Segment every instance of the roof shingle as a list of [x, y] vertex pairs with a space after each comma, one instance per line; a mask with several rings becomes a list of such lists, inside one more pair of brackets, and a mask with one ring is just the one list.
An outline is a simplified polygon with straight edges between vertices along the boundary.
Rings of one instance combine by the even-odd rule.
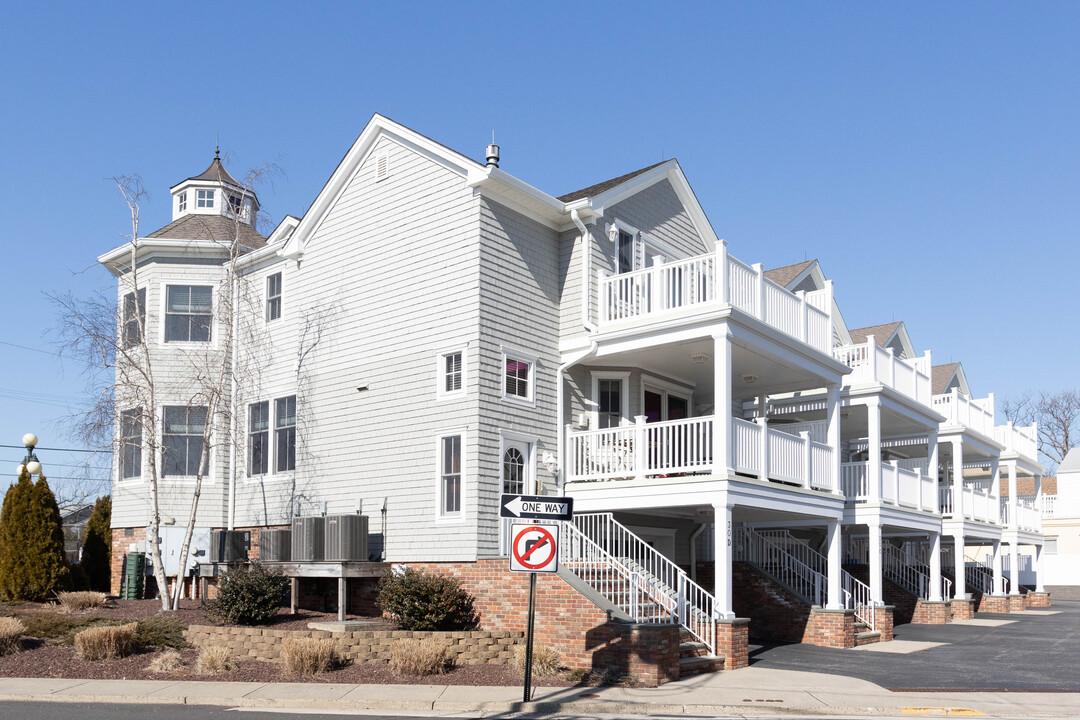
[[241, 245], [251, 248], [265, 247], [266, 238], [244, 222], [240, 222], [221, 215], [187, 214], [146, 236], [150, 238], [209, 241], [228, 243], [235, 238]]
[[615, 187], [668, 161], [666, 160], [637, 170], [570, 193], [556, 198], [565, 203], [567, 203], [588, 197], [593, 197]]
[[853, 343], [858, 344], [865, 342], [870, 335], [875, 335], [875, 342], [878, 347], [884, 347], [887, 342], [899, 328], [903, 324], [900, 320], [895, 322], [882, 324], [861, 328], [853, 329], [849, 331]]
[[932, 367], [932, 393], [936, 395], [943, 394], [949, 382], [955, 373], [957, 368], [961, 363], [955, 362], [941, 365], [936, 365]]
[[807, 261], [777, 268], [766, 270], [764, 273], [767, 278], [780, 286], [785, 288], [810, 266], [816, 262], [816, 258]]

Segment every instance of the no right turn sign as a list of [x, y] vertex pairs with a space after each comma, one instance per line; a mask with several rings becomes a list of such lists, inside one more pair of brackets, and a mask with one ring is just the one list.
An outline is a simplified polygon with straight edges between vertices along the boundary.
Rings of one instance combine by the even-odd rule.
[[558, 547], [557, 542], [559, 528], [555, 525], [543, 525], [532, 523], [514, 523], [512, 527], [512, 541], [510, 559], [510, 571], [537, 573], [552, 573], [557, 572]]

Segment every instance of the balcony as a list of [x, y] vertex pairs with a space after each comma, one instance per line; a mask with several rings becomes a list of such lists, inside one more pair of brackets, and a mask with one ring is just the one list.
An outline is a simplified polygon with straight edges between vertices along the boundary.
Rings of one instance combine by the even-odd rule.
[[952, 486], [939, 487], [941, 513], [947, 518], [970, 520], [999, 524], [999, 500], [986, 490], [966, 485], [959, 488]]
[[831, 287], [822, 291], [792, 293], [766, 278], [761, 264], [747, 265], [727, 254], [722, 244], [716, 253], [653, 266], [643, 270], [611, 276], [599, 271], [599, 326], [604, 330], [662, 319], [676, 319], [713, 309], [731, 306], [825, 354], [830, 354], [832, 344]]
[[934, 513], [938, 512], [936, 485], [934, 479], [925, 474], [924, 467], [915, 460], [914, 469], [903, 467], [899, 461], [880, 462], [880, 487], [872, 493], [869, 462], [859, 462], [843, 463], [841, 467], [841, 487], [847, 499], [856, 503], [875, 502]]
[[834, 349], [833, 354], [836, 359], [852, 369], [852, 373], [845, 377], [845, 385], [868, 384], [880, 383], [924, 405], [930, 405], [932, 389], [931, 380], [931, 362], [929, 353], [913, 360], [906, 360], [896, 357], [891, 349], [879, 348], [871, 335], [863, 344], [842, 346]]
[[1042, 532], [1042, 517], [1040, 512], [1035, 506], [1033, 500], [1029, 502], [1019, 498], [1015, 503], [1008, 498], [1001, 498], [1001, 524], [1011, 528], [1036, 532]]
[[988, 438], [995, 438], [994, 409], [994, 398], [992, 394], [986, 398], [975, 400], [959, 394], [955, 388], [950, 393], [932, 396], [932, 408], [946, 418], [946, 425], [961, 425]]
[[[727, 467], [721, 456], [724, 449], [715, 446], [717, 424], [714, 416], [650, 423], [639, 417], [635, 425], [598, 430], [572, 431], [568, 434], [568, 467], [567, 478], [569, 482], [656, 478], [724, 473]], [[770, 428], [764, 419], [752, 422], [732, 417], [731, 467], [738, 473], [779, 483], [798, 485], [805, 488], [829, 492], [836, 491], [833, 449], [827, 444], [814, 441], [806, 431], [796, 435]]]
[[1007, 452], [1012, 452], [1033, 459], [1038, 459], [1037, 425], [1033, 424], [1027, 427], [1017, 427], [1010, 422], [1005, 425], [997, 426], [994, 430], [994, 440], [1005, 448]]

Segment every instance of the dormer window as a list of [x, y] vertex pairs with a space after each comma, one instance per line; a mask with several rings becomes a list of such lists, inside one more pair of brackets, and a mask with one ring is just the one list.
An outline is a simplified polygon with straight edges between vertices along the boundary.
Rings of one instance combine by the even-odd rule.
[[177, 196], [178, 200], [178, 213], [182, 213], [186, 211], [187, 203], [187, 195], [185, 191]]
[[196, 208], [214, 208], [214, 202], [215, 190], [197, 190], [197, 199]]

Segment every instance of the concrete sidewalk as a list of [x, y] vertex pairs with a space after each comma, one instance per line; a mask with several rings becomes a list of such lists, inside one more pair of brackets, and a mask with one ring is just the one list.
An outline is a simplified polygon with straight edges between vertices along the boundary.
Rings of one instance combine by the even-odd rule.
[[35, 679], [0, 678], [0, 701], [41, 701], [207, 705], [231, 707], [388, 711], [486, 716], [505, 713], [560, 713], [576, 715], [690, 715], [877, 714], [982, 715], [1005, 718], [1080, 717], [1080, 693], [892, 692], [870, 682], [834, 675], [750, 667], [739, 671], [698, 676], [652, 689], [612, 687], [537, 688], [533, 702], [522, 704], [521, 687], [434, 686], [430, 685], [357, 685], [347, 684]]

